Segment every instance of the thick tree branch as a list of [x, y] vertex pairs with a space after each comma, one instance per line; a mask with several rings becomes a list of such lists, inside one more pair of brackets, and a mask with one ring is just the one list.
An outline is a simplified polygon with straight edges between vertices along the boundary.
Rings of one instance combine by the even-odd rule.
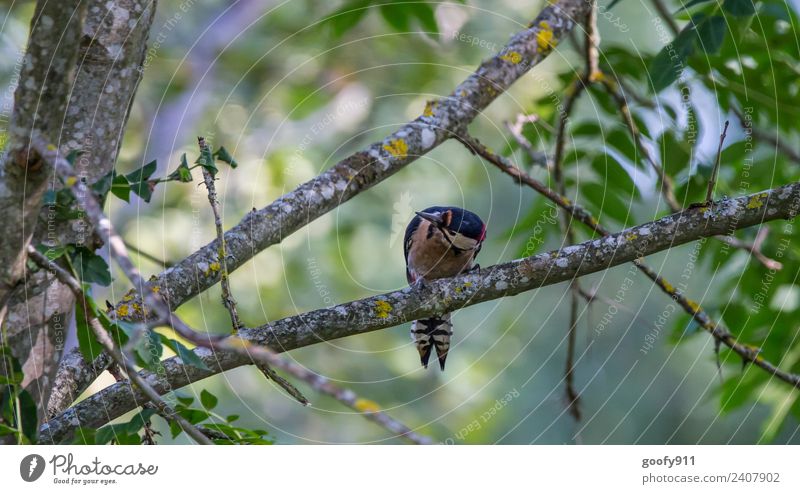
[[[722, 324], [713, 320], [701, 307], [697, 302], [689, 299], [679, 290], [640, 259], [633, 259], [634, 265], [656, 284], [662, 290], [680, 305], [701, 327], [712, 335], [717, 343], [723, 342], [746, 362], [752, 362], [778, 378], [796, 387], [800, 386], [800, 376], [788, 373], [762, 358], [758, 350], [748, 345], [738, 342], [732, 333]], [[502, 157], [490, 151], [475, 139], [464, 137], [460, 138], [469, 149], [483, 157], [521, 184], [527, 185], [543, 195], [594, 231], [607, 237], [611, 233], [596, 221], [589, 212], [578, 204], [559, 194], [525, 173]], [[763, 206], [763, 195], [769, 192], [748, 196], [753, 200], [745, 205], [748, 209]], [[793, 203], [788, 206], [791, 215], [796, 216], [800, 203]], [[685, 211], [699, 210], [708, 212], [706, 206]], [[740, 228], [735, 220], [731, 231]], [[679, 212], [672, 216], [680, 215], [685, 212]]]
[[[587, 15], [591, 5], [584, 0], [560, 0], [545, 7], [528, 28], [513, 35], [507, 45], [496, 55], [485, 61], [447, 97], [429, 103], [421, 115], [384, 139], [344, 159], [322, 174], [281, 197], [266, 207], [251, 212], [225, 234], [225, 243], [230, 256], [228, 267], [231, 271], [239, 268], [261, 251], [282, 241], [285, 237], [387, 178], [465, 128], [485, 108], [524, 74], [543, 60], [569, 31]], [[218, 262], [219, 241], [213, 241], [159, 274], [147, 289], [157, 288], [173, 309], [220, 281], [219, 272], [202, 268]], [[135, 299], [118, 303], [117, 309], [124, 305], [131, 318], [141, 318], [142, 300]], [[101, 369], [108, 358], [102, 355], [90, 368]], [[78, 393], [90, 383], [83, 381], [72, 387]], [[70, 374], [86, 378], [93, 373], [84, 370]], [[70, 355], [69, 364], [74, 365], [79, 357]]]
[[[513, 261], [449, 279], [433, 281], [426, 286], [409, 288], [283, 319], [255, 328], [242, 331], [241, 336], [254, 343], [285, 351], [333, 339], [370, 332], [502, 297], [510, 296], [593, 273], [692, 241], [778, 219], [789, 219], [796, 216], [800, 207], [800, 183], [793, 183], [767, 191], [718, 202], [708, 207], [690, 209], [614, 234], [551, 252]], [[144, 398], [128, 386], [117, 384], [100, 391], [44, 424], [40, 431], [40, 441], [44, 443], [64, 441], [77, 426], [96, 427], [136, 407]], [[163, 373], [156, 375], [149, 372], [139, 373], [161, 393], [251, 362], [237, 353], [225, 352], [215, 353], [204, 347], [193, 351], [211, 370], [206, 370], [185, 366], [176, 357], [162, 361]], [[744, 358], [800, 389], [800, 376], [785, 373], [768, 362], [755, 350], [751, 349]], [[718, 326], [711, 331], [720, 339]]]
[[[64, 77], [60, 95], [68, 99], [63, 110], [43, 99], [38, 112], [58, 120], [54, 135], [46, 134], [29, 138], [44, 138], [49, 143], [55, 144], [63, 157], [74, 150], [82, 153], [74, 160], [78, 175], [91, 183], [111, 170], [115, 163], [133, 97], [141, 77], [140, 66], [146, 51], [146, 41], [155, 11], [154, 0], [120, 0], [110, 3], [100, 0], [81, 1], [87, 10], [85, 22], [79, 28], [74, 46], [77, 56], [68, 59], [70, 72], [75, 72], [74, 78]], [[25, 377], [30, 379], [29, 390], [37, 403], [40, 420], [66, 408], [109, 362], [107, 355], [92, 365], [85, 363], [77, 348], [59, 362], [68, 330], [72, 325], [72, 316], [75, 300], [71, 290], [44, 270], [27, 277], [25, 285], [15, 291], [8, 305], [7, 332], [20, 340], [18, 354], [38, 363]], [[71, 220], [58, 220], [52, 206], [29, 209], [38, 219], [32, 241], [32, 245], [62, 246], [70, 243], [92, 249], [98, 246], [97, 238], [82, 217]], [[63, 13], [55, 22], [65, 22], [70, 17]], [[51, 2], [46, 4], [64, 6], [74, 2]], [[25, 348], [35, 342], [34, 350], [29, 352]], [[53, 188], [51, 175], [48, 187]], [[23, 75], [22, 82], [30, 85]], [[34, 88], [40, 83], [34, 80]]]

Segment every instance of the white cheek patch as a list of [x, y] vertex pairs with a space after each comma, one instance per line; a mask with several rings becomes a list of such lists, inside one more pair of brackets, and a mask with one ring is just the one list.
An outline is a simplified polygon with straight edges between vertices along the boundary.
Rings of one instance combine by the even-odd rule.
[[451, 240], [454, 246], [459, 249], [464, 250], [473, 250], [477, 246], [478, 242], [474, 239], [468, 237], [461, 234], [457, 233]]

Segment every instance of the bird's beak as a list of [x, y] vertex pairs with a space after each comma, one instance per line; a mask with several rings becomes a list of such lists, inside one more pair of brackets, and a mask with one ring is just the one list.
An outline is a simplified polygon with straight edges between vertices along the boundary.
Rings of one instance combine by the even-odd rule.
[[415, 212], [415, 214], [421, 218], [426, 220], [437, 226], [441, 226], [442, 221], [440, 215], [436, 214], [421, 212]]

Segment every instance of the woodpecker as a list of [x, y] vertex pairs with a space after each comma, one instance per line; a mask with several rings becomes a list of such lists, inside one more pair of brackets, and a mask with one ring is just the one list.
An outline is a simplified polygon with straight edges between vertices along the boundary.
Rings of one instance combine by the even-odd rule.
[[[477, 255], [480, 251], [486, 235], [486, 225], [475, 213], [456, 207], [433, 206], [416, 213], [405, 231], [404, 246], [407, 279], [409, 284], [422, 283], [428, 280], [455, 276], [466, 271], [479, 268], [474, 262]], [[439, 316], [413, 322], [411, 328], [411, 336], [417, 347], [422, 365], [426, 368], [434, 346], [441, 369], [444, 370], [452, 332], [450, 313]]]

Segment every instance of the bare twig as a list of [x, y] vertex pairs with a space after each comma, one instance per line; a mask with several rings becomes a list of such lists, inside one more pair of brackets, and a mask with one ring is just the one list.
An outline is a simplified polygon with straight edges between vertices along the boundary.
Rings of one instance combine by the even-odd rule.
[[722, 150], [725, 139], [727, 135], [727, 130], [730, 122], [727, 119], [724, 124], [723, 129], [720, 136], [718, 148], [715, 161], [708, 184], [706, 198], [706, 204], [713, 202], [713, 195], [717, 180], [721, 159]]
[[28, 246], [28, 257], [41, 267], [55, 275], [60, 281], [71, 289], [75, 296], [86, 312], [87, 324], [92, 330], [97, 340], [101, 345], [112, 357], [115, 363], [124, 370], [130, 380], [134, 384], [147, 396], [151, 403], [155, 406], [159, 413], [178, 423], [185, 433], [198, 443], [208, 445], [213, 443], [195, 427], [178, 414], [163, 400], [157, 391], [139, 375], [132, 363], [116, 347], [112, 338], [97, 318], [88, 309], [90, 305], [79, 283], [70, 273], [50, 260], [31, 246]]
[[539, 119], [537, 115], [532, 115], [518, 114], [514, 123], [505, 122], [505, 125], [520, 147], [526, 152], [533, 163], [549, 169], [549, 165], [547, 154], [543, 152], [535, 150], [528, 139], [525, 139], [522, 133], [525, 123], [530, 123], [532, 124], [539, 123]]
[[661, 18], [667, 25], [674, 35], [678, 35], [680, 31], [678, 26], [675, 21], [672, 15], [664, 4], [662, 0], [650, 0]]
[[565, 374], [565, 384], [566, 394], [568, 401], [568, 408], [571, 414], [576, 421], [581, 421], [580, 397], [574, 382], [576, 345], [578, 318], [578, 305], [581, 288], [576, 278], [570, 285], [570, 316]]
[[[222, 301], [230, 315], [232, 326], [232, 333], [237, 333], [241, 326], [235, 302], [230, 288], [229, 273], [227, 262], [228, 256], [224, 236], [224, 232], [215, 185], [215, 177], [204, 167], [202, 171], [210, 205], [213, 213], [216, 232], [218, 243], [218, 262], [221, 267], [221, 275], [220, 280]], [[208, 149], [204, 137], [198, 137], [198, 143], [201, 153], [211, 157], [210, 149]]]
[[164, 268], [168, 268], [174, 265], [172, 262], [162, 259], [154, 255], [149, 253], [142, 250], [138, 247], [132, 244], [128, 241], [124, 239], [124, 244], [126, 248], [132, 251], [137, 255], [142, 257]]

